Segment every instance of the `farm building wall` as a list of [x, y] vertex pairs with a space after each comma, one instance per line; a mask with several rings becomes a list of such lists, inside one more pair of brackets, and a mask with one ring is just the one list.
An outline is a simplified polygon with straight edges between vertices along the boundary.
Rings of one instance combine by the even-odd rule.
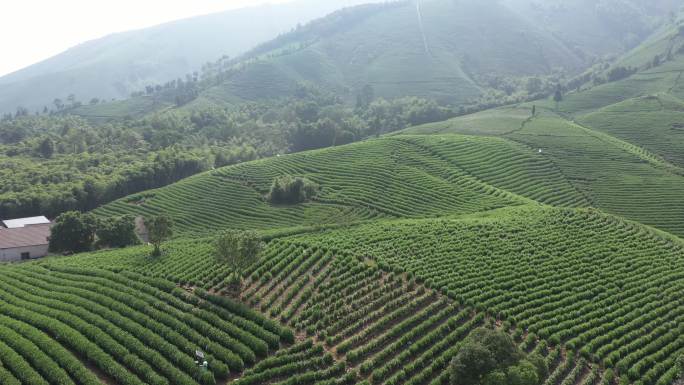
[[22, 261], [22, 253], [29, 253], [29, 257], [32, 259], [35, 259], [47, 256], [48, 252], [48, 246], [46, 243], [45, 245], [41, 245], [21, 247], [16, 248], [4, 249], [0, 249], [0, 262], [9, 262]]

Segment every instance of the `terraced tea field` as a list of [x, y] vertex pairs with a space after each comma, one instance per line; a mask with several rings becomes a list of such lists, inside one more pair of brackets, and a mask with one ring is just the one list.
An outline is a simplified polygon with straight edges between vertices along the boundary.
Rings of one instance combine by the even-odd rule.
[[[3, 384], [91, 384], [109, 383], [125, 385], [158, 384], [210, 385], [242, 371], [281, 347], [281, 342], [293, 342], [293, 333], [244, 306], [219, 304], [203, 300], [178, 288], [168, 281], [151, 279], [132, 273], [116, 274], [110, 271], [52, 266], [48, 268], [33, 265], [18, 267], [3, 267], [0, 279], [3, 287], [0, 292], [0, 376]], [[195, 361], [195, 349], [204, 349], [209, 366], [205, 372]]]
[[583, 125], [608, 133], [626, 141], [639, 144], [648, 150], [660, 156], [670, 162], [680, 167], [684, 166], [684, 103], [680, 100], [669, 95], [654, 95], [632, 99], [603, 108], [595, 112], [579, 117], [578, 121]]
[[[288, 326], [297, 330], [296, 344], [279, 350], [263, 360], [258, 355], [256, 361], [244, 361], [246, 368], [235, 383], [240, 385], [269, 383], [278, 384], [443, 384], [448, 378], [447, 365], [458, 350], [460, 342], [478, 327], [495, 321], [484, 312], [480, 312], [421, 284], [413, 277], [382, 269], [370, 259], [357, 258], [318, 247], [313, 247], [286, 240], [275, 240], [270, 243], [263, 260], [248, 270], [249, 279], [243, 292], [242, 301], [282, 324], [279, 328], [264, 322], [272, 334], [269, 347], [276, 347], [279, 335], [281, 341], [289, 341]], [[523, 350], [542, 354], [550, 368], [548, 384], [559, 382], [588, 384], [597, 382], [602, 377], [602, 370], [577, 354], [511, 328], [511, 332]], [[156, 296], [161, 300], [194, 303], [200, 300], [199, 309], [212, 311], [222, 319], [238, 324], [228, 311], [238, 315], [251, 313], [224, 297], [212, 295], [202, 289], [195, 290], [196, 297], [159, 279], [149, 278], [157, 274], [151, 271], [146, 277], [135, 273], [122, 273], [126, 277], [116, 279], [124, 284], [129, 277], [154, 283], [168, 292]], [[86, 271], [68, 265], [83, 266], [90, 258], [101, 259], [101, 254], [43, 262], [30, 270], [44, 269], [54, 276], [63, 277]], [[211, 257], [196, 258], [191, 247], [181, 252], [186, 259], [205, 263], [211, 261]], [[93, 275], [111, 280], [121, 275], [101, 270], [93, 270]], [[122, 259], [116, 271], [127, 265], [122, 252], [110, 252], [110, 260]], [[137, 270], [133, 264], [129, 264], [125, 271]], [[173, 265], [173, 261], [155, 263]], [[89, 277], [85, 281], [102, 282]], [[172, 248], [175, 254], [181, 249]], [[138, 270], [146, 271], [141, 264]]]
[[[447, 213], [469, 213], [531, 202], [530, 198], [570, 205], [581, 205], [583, 201], [551, 163], [534, 156], [533, 150], [505, 141], [487, 141], [451, 135], [442, 138], [446, 145], [453, 144], [453, 150], [468, 146], [470, 153], [451, 159], [428, 148], [417, 139], [399, 137], [376, 140], [334, 148], [241, 164], [193, 177], [168, 187], [132, 196], [95, 210], [98, 215], [114, 215], [127, 214], [148, 215], [164, 211], [174, 216], [180, 233], [207, 233], [224, 227], [266, 229], [334, 223], [341, 223], [383, 218], [422, 217], [438, 216]], [[306, 177], [320, 185], [320, 192], [313, 202], [294, 206], [273, 206], [264, 199], [275, 177], [287, 174]], [[485, 155], [493, 149], [514, 157], [515, 162], [507, 162], [504, 156], [488, 160]], [[509, 174], [516, 180], [507, 179]]]
[[514, 325], [550, 343], [578, 353], [589, 362], [600, 363], [646, 385], [671, 383], [675, 371], [674, 362], [684, 351], [684, 303], [681, 294], [684, 290], [684, 251], [680, 240], [666, 237], [637, 225], [590, 210], [544, 209], [508, 209], [487, 216], [432, 220], [409, 220], [368, 224], [349, 229], [294, 237], [293, 242], [318, 245], [376, 261], [383, 270], [407, 274], [426, 286], [440, 291], [452, 299]]
[[[298, 341], [308, 347], [292, 346], [290, 353], [278, 353], [246, 371], [238, 383], [253, 384], [268, 378], [268, 382], [294, 384], [285, 379], [290, 373], [311, 383], [430, 384], [443, 384], [448, 377], [446, 366], [462, 341], [475, 327], [494, 322], [509, 330], [524, 350], [543, 353], [552, 371], [544, 384], [611, 384], [620, 376], [642, 385], [670, 385], [677, 372], [674, 362], [684, 351], [684, 263], [684, 249], [680, 239], [591, 209], [550, 208], [531, 205], [447, 218], [374, 221], [339, 229], [288, 236], [271, 240], [261, 261], [250, 268], [241, 301], [268, 317], [296, 331]], [[142, 280], [161, 282], [166, 278], [188, 288], [197, 288], [196, 295], [219, 307], [226, 298], [208, 295], [221, 291], [230, 272], [215, 261], [209, 239], [172, 241], [162, 259], [148, 259], [146, 246], [42, 261], [37, 268], [59, 276], [76, 268], [100, 272], [99, 267]], [[195, 298], [182, 290], [167, 287], [182, 299]], [[311, 363], [295, 363], [295, 357]]]
[[[512, 184], [500, 184], [500, 186], [549, 204], [564, 206], [591, 206], [653, 226], [680, 236], [684, 234], [684, 207], [680, 198], [684, 192], [684, 170], [677, 165], [677, 142], [672, 136], [677, 134], [660, 135], [655, 127], [650, 134], [637, 123], [633, 126], [621, 125], [622, 134], [601, 126], [600, 122], [605, 116], [603, 112], [588, 115], [580, 120], [587, 128], [568, 121], [549, 111], [540, 111], [535, 117], [531, 117], [521, 125], [512, 121], [508, 128], [494, 134], [528, 150], [526, 156], [531, 157], [533, 153], [540, 164], [547, 164], [545, 174], [540, 174], [538, 179], [531, 183], [515, 186], [529, 178], [529, 172], [519, 179], [515, 178], [521, 172], [511, 170], [501, 173], [501, 178], [509, 178]], [[457, 118], [444, 125], [439, 135], [424, 135], [433, 149], [441, 136], [473, 131], [473, 127]], [[498, 151], [483, 152], [479, 157], [496, 157], [501, 153], [500, 162], [507, 165], [520, 157]], [[630, 140], [636, 140], [623, 132], [630, 131], [642, 139], [635, 145]], [[411, 133], [430, 132], [428, 128], [419, 127], [406, 131]], [[664, 120], [669, 119], [668, 115], [654, 112]], [[478, 121], [487, 122], [486, 111]], [[468, 160], [458, 159], [459, 164], [468, 165]], [[528, 163], [528, 170], [535, 170], [534, 163]], [[481, 168], [483, 163], [475, 162], [472, 167]], [[592, 130], [595, 125], [606, 132]], [[554, 179], [547, 176], [554, 174], [561, 176]], [[454, 153], [462, 158], [463, 150]], [[629, 121], [630, 115], [626, 114], [624, 119]], [[483, 135], [491, 135], [484, 129]], [[493, 138], [486, 136], [490, 144]], [[547, 196], [539, 195], [546, 190]], [[484, 170], [484, 175], [492, 171]], [[649, 134], [652, 139], [649, 147]], [[502, 113], [495, 111], [494, 116]]]
[[[684, 161], [680, 133], [684, 108], [680, 58], [621, 80], [566, 95], [558, 110], [550, 101], [537, 102], [533, 117], [531, 103], [499, 108], [348, 145], [249, 162], [204, 173], [160, 189], [131, 196], [94, 210], [98, 216], [169, 214], [175, 221], [176, 238], [164, 244], [162, 257], [150, 258], [150, 245], [45, 259], [18, 266], [0, 266], [0, 383], [11, 385], [196, 385], [449, 385], [450, 363], [476, 328], [491, 327], [508, 332], [523, 351], [539, 353], [549, 368], [542, 385], [674, 385], [684, 351], [684, 240]], [[244, 289], [238, 298], [229, 297], [230, 268], [216, 260], [215, 232], [226, 229], [256, 229], [267, 243], [259, 261], [247, 269]], [[285, 176], [305, 177], [319, 187], [316, 196], [307, 203], [272, 205], [267, 198], [273, 180]], [[205, 371], [195, 363], [195, 350], [203, 350], [209, 365]]]

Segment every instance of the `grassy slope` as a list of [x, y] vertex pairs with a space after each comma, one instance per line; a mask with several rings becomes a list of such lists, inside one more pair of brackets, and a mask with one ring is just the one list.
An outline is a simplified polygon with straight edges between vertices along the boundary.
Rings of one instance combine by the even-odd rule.
[[[423, 126], [408, 130], [407, 133], [430, 133], [437, 130], [441, 133], [477, 132], [477, 125], [483, 125], [481, 135], [502, 137], [524, 145], [528, 148], [541, 152], [540, 156], [555, 165], [563, 176], [592, 206], [654, 226], [681, 236], [684, 232], [684, 225], [681, 220], [684, 215], [684, 208], [679, 197], [684, 193], [684, 180], [678, 167], [665, 161], [661, 157], [642, 148], [646, 143], [643, 139], [644, 134], [640, 134], [634, 144], [575, 124], [549, 112], [543, 112], [522, 124], [521, 119], [506, 121], [501, 116], [515, 116], [526, 109], [529, 113], [529, 106], [487, 112], [455, 119], [449, 122]], [[668, 138], [661, 136], [651, 140], [663, 147]]]
[[[301, 362], [301, 366], [289, 368], [288, 375], [297, 377], [317, 375], [322, 382], [334, 372], [338, 381], [329, 384], [354, 384], [366, 379], [375, 384], [390, 384], [400, 380], [412, 385], [446, 380], [448, 373], [444, 369], [457, 350], [460, 342], [475, 328], [493, 320], [486, 313], [478, 312], [403, 275], [379, 268], [368, 260], [358, 259], [325, 247], [302, 245], [286, 240], [270, 242], [261, 263], [250, 268], [243, 296], [244, 301], [297, 330], [300, 339], [311, 337], [322, 343], [327, 351], [334, 353], [334, 359], [322, 362], [316, 359], [324, 352], [307, 350], [307, 354], [294, 354], [303, 347], [297, 345], [263, 361], [245, 371], [238, 384], [264, 383], [287, 383], [277, 371], [266, 370], [270, 368], [286, 368], [288, 362]], [[140, 248], [45, 261], [40, 263], [52, 271], [62, 271], [74, 266], [92, 268], [96, 266], [137, 271], [157, 277], [165, 277], [187, 285], [220, 289], [229, 272], [214, 260], [206, 242], [179, 241], [171, 243], [162, 259], [146, 259], [140, 256], [148, 250]], [[522, 349], [538, 352], [547, 359], [553, 373], [548, 378], [600, 375], [598, 368], [593, 369], [582, 358], [573, 356], [534, 338], [525, 338], [519, 329], [510, 329]], [[188, 273], [183, 276], [174, 276], [170, 271]], [[304, 343], [315, 350], [317, 345]], [[328, 300], [334, 292], [335, 301]], [[282, 355], [289, 356], [291, 361], [284, 359]]]

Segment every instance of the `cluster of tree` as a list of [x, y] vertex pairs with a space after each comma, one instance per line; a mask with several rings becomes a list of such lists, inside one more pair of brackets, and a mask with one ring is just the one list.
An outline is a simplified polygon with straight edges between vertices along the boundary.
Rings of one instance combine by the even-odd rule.
[[313, 198], [318, 193], [318, 185], [306, 178], [287, 175], [274, 179], [268, 195], [268, 200], [274, 204], [294, 204], [306, 202]]
[[506, 105], [542, 99], [546, 98], [553, 95], [558, 84], [565, 84], [567, 76], [563, 71], [544, 76], [516, 77], [512, 76], [492, 75], [481, 77], [477, 77], [478, 83], [486, 85], [482, 94], [477, 98], [459, 107], [457, 113], [461, 115]]
[[[100, 218], [90, 213], [83, 213], [76, 211], [70, 211], [62, 214], [56, 218], [55, 223], [52, 227], [49, 242], [49, 251], [55, 253], [76, 253], [105, 248], [121, 248], [140, 244], [141, 240], [136, 232], [136, 225], [134, 216], [109, 217]], [[161, 244], [173, 236], [173, 221], [166, 213], [161, 215], [145, 218], [144, 223], [149, 241], [153, 246], [152, 256], [161, 256]]]
[[548, 368], [543, 358], [536, 354], [525, 355], [517, 346], [511, 337], [506, 333], [500, 330], [481, 328], [475, 330], [464, 342], [450, 364], [450, 385], [540, 385], [548, 374]]
[[154, 98], [158, 102], [162, 101], [175, 103], [178, 108], [196, 99], [199, 94], [200, 89], [199, 80], [199, 74], [196, 70], [193, 74], [187, 74], [184, 81], [181, 77], [163, 84], [151, 85], [147, 85], [144, 90], [138, 91], [131, 93], [131, 97], [141, 97], [145, 96]]
[[[206, 150], [187, 150], [170, 148], [149, 154], [128, 154], [124, 152], [107, 154], [74, 155], [56, 159], [47, 163], [42, 163], [29, 159], [20, 159], [10, 158], [4, 161], [0, 174], [3, 183], [0, 187], [0, 216], [5, 218], [39, 215], [56, 216], [61, 213], [72, 210], [87, 211], [114, 200], [138, 192], [163, 186], [211, 168], [211, 153]], [[223, 162], [230, 158], [230, 154], [220, 153]]]
[[323, 104], [310, 101], [303, 101], [292, 105], [294, 119], [287, 134], [287, 140], [292, 151], [301, 151], [346, 144], [370, 137], [399, 130], [416, 125], [445, 120], [458, 115], [453, 109], [440, 105], [433, 101], [414, 97], [408, 97], [400, 98], [389, 101], [382, 98], [372, 99], [372, 88], [366, 88], [366, 92], [359, 94], [356, 108], [348, 107], [341, 103]]
[[88, 251], [94, 248], [119, 248], [139, 244], [140, 240], [135, 232], [135, 219], [130, 216], [103, 218], [98, 218], [91, 214], [72, 211], [61, 214], [56, 220], [50, 231], [49, 248], [50, 252], [74, 253]]

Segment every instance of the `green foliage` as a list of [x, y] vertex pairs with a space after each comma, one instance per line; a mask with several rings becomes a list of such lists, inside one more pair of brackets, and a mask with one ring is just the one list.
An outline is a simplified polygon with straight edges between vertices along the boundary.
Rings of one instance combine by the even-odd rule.
[[49, 250], [52, 252], [81, 252], [91, 250], [95, 238], [95, 234], [97, 226], [97, 219], [91, 214], [84, 214], [72, 211], [63, 214], [56, 218], [55, 223], [52, 227], [49, 242]]
[[[97, 209], [98, 216], [139, 215], [166, 212], [177, 222], [179, 234], [208, 234], [224, 228], [269, 229], [353, 222], [366, 219], [386, 217], [423, 217], [472, 212], [525, 203], [525, 198], [507, 193], [499, 188], [511, 185], [550, 201], [579, 202], [576, 194], [551, 163], [530, 154], [528, 150], [500, 141], [492, 145], [493, 151], [509, 151], [521, 160], [511, 165], [504, 156], [491, 162], [481, 162], [479, 157], [491, 153], [485, 141], [479, 142], [456, 136], [439, 137], [452, 153], [460, 153], [460, 148], [476, 149], [483, 151], [475, 156], [468, 156], [470, 166], [480, 169], [475, 174], [486, 176], [485, 181], [472, 178], [465, 169], [458, 167], [459, 160], [445, 159], [439, 154], [426, 151], [421, 137], [396, 136], [311, 152], [278, 157], [233, 166], [189, 178], [174, 185], [144, 194], [134, 195]], [[273, 181], [285, 172], [309, 179], [322, 186], [314, 201], [296, 205], [271, 205], [266, 198]], [[529, 173], [530, 177], [516, 181], [505, 177], [506, 166]], [[206, 219], [196, 221], [200, 212]]]
[[214, 375], [211, 371], [205, 370], [207, 371], [201, 371], [198, 381], [200, 385], [215, 385], [216, 383], [216, 379], [215, 381]]
[[607, 81], [612, 82], [624, 79], [634, 74], [638, 70], [635, 68], [626, 68], [621, 66], [617, 66], [608, 71], [607, 76]]
[[560, 84], [558, 84], [556, 88], [556, 90], [554, 94], [553, 99], [556, 104], [556, 109], [558, 109], [559, 103], [563, 101], [563, 95], [562, 88]]
[[42, 157], [47, 159], [52, 158], [53, 155], [55, 151], [55, 146], [54, 141], [50, 138], [45, 138], [40, 144], [38, 150], [40, 153]]
[[[450, 109], [424, 99], [406, 98], [389, 101], [377, 99], [365, 109], [352, 109], [332, 93], [312, 87], [302, 87], [298, 94], [286, 100], [218, 108], [214, 103], [206, 103], [187, 110], [175, 110], [152, 114], [143, 118], [97, 124], [72, 116], [21, 117], [0, 122], [0, 146], [0, 159], [5, 167], [0, 170], [0, 178], [7, 182], [0, 185], [0, 217], [19, 217], [37, 215], [56, 216], [63, 212], [72, 210], [87, 211], [121, 197], [145, 190], [161, 187], [206, 170], [287, 152], [345, 144], [384, 132], [399, 130], [413, 124], [429, 122], [454, 116]], [[54, 143], [54, 153], [48, 158], [49, 143]]]
[[[518, 385], [539, 385], [544, 378], [539, 376], [539, 370], [532, 362], [528, 361], [509, 335], [499, 330], [481, 328], [472, 332], [459, 348], [458, 352], [451, 362], [450, 367], [451, 385], [497, 384]], [[537, 365], [543, 363], [536, 359]]]
[[174, 223], [171, 217], [165, 214], [145, 218], [144, 224], [148, 232], [148, 237], [150, 242], [154, 247], [152, 256], [161, 256], [161, 244], [172, 236]]
[[229, 230], [220, 234], [215, 241], [216, 253], [217, 258], [220, 263], [225, 263], [237, 276], [240, 280], [244, 270], [254, 263], [258, 262], [263, 246], [261, 238], [257, 232], [253, 231], [241, 231]]
[[[253, 312], [247, 318], [227, 308], [206, 304], [197, 308], [198, 298], [163, 280], [152, 280], [141, 275], [100, 270], [52, 266], [46, 267], [24, 265], [20, 268], [4, 268], [0, 278], [3, 288], [0, 292], [3, 314], [0, 318], [0, 356], [0, 377], [4, 384], [15, 385], [20, 383], [97, 385], [101, 382], [93, 373], [93, 367], [121, 385], [182, 385], [213, 384], [228, 377], [230, 371], [242, 371], [246, 362], [253, 364], [257, 356], [266, 357], [270, 345], [275, 350], [279, 348], [279, 337], [260, 326], [270, 321]], [[194, 350], [201, 346], [210, 365], [206, 374], [194, 363]], [[273, 337], [276, 343], [267, 344]]]
[[140, 244], [140, 240], [136, 234], [135, 219], [133, 216], [124, 216], [120, 217], [99, 218], [96, 233], [97, 239], [97, 245], [101, 247], [103, 246], [117, 248]]
[[463, 346], [459, 349], [459, 352], [450, 365], [451, 385], [471, 385], [480, 384], [483, 378], [497, 367], [497, 363], [492, 353], [488, 348], [481, 344], [473, 341], [474, 342], [465, 342]]
[[507, 384], [512, 385], [536, 385], [540, 384], [543, 379], [538, 376], [535, 366], [530, 363], [531, 362], [525, 360], [521, 360], [519, 364], [515, 365], [508, 368], [507, 379]]
[[307, 202], [316, 196], [319, 188], [315, 183], [306, 178], [287, 175], [285, 176], [281, 176], [274, 179], [269, 192], [268, 199], [272, 204], [295, 204]]

